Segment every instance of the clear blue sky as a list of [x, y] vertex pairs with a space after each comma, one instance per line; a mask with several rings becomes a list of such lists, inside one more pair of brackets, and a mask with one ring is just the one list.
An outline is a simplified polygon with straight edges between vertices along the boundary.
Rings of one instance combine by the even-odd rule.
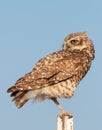
[[92, 65], [91, 69], [85, 78], [80, 83], [78, 87], [74, 96], [70, 100], [64, 99], [59, 100], [62, 105], [67, 111], [72, 113], [74, 117], [74, 129], [77, 130], [101, 130], [102, 128], [102, 80], [102, 43], [102, 0], [86, 0], [84, 1], [80, 0], [74, 1], [76, 0], [28, 0], [30, 1], [24, 0], [2, 0], [0, 3], [0, 130], [42, 130], [56, 130], [56, 119], [59, 111], [52, 101], [47, 100], [40, 104], [34, 104], [30, 101], [21, 109], [17, 109], [15, 105], [11, 102], [11, 98], [9, 96], [6, 92], [7, 89], [14, 84], [16, 80], [31, 70], [35, 63], [42, 57], [50, 53], [61, 49], [64, 37], [70, 33], [82, 31], [87, 31], [89, 37], [93, 40], [95, 47], [96, 53], [96, 57]]

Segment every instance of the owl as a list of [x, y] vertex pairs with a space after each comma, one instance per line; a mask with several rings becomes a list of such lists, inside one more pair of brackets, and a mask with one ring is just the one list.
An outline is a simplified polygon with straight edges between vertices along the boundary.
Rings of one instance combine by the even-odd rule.
[[24, 76], [17, 80], [15, 84], [6, 91], [11, 93], [11, 97], [13, 97], [13, 100], [18, 108], [21, 108], [29, 99], [33, 99], [39, 102], [41, 102], [45, 100], [46, 99], [51, 99], [58, 107], [62, 112], [64, 110], [57, 100], [59, 98], [71, 98], [73, 95], [75, 91], [77, 86], [82, 79], [86, 74], [90, 68], [92, 61], [94, 58], [94, 47], [91, 39], [87, 37], [87, 33], [85, 32], [76, 32], [78, 33], [69, 34], [64, 40], [63, 46], [62, 50], [52, 53], [41, 59], [37, 62], [31, 72], [28, 73], [24, 75]]

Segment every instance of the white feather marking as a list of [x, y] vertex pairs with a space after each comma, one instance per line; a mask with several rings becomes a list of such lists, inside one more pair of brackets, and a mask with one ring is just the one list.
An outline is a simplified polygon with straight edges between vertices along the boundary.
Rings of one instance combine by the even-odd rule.
[[47, 87], [44, 88], [40, 89], [42, 88], [34, 90], [32, 90], [28, 91], [23, 97], [25, 99], [34, 99], [38, 101], [39, 102], [41, 102], [47, 98], [52, 97], [50, 95], [52, 94], [48, 91]]

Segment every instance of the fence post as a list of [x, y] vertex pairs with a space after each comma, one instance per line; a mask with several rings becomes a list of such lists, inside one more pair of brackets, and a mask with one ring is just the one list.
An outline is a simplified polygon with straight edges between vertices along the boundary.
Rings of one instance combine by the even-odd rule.
[[64, 114], [59, 114], [57, 118], [57, 130], [73, 130], [73, 116], [71, 115], [68, 114], [70, 113], [62, 113]]

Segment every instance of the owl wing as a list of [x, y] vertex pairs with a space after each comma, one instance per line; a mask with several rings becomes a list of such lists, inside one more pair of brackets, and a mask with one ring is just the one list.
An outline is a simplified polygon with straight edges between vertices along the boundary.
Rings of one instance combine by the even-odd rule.
[[[8, 89], [8, 92], [23, 90], [27, 90], [40, 88], [49, 86], [50, 85], [56, 84], [60, 82], [70, 78], [74, 75], [75, 75], [75, 70], [79, 68], [79, 64], [81, 64], [81, 60], [79, 60], [79, 55], [66, 52], [62, 50], [63, 51], [56, 52], [47, 56], [39, 61], [38, 62], [35, 66], [32, 71], [27, 74], [23, 77], [16, 81], [15, 85]], [[74, 60], [73, 58], [74, 56]]]

